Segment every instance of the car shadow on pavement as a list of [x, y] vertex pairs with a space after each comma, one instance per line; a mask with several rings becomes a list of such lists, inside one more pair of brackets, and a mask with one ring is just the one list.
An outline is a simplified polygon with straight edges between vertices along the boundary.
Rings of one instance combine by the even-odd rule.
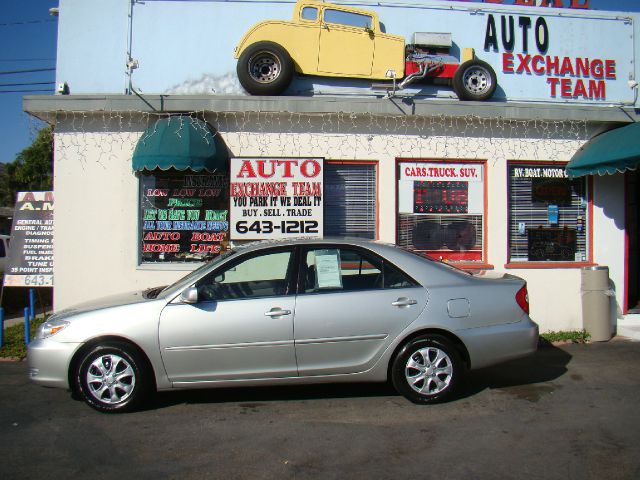
[[541, 339], [541, 344], [536, 352], [532, 355], [493, 366], [477, 370], [469, 373], [464, 384], [459, 390], [455, 398], [459, 399], [473, 396], [486, 389], [504, 389], [517, 396], [527, 400], [535, 402], [542, 396], [549, 393], [555, 389], [550, 383], [564, 375], [568, 370], [567, 366], [573, 357], [564, 350], [553, 345]]
[[[322, 384], [287, 386], [274, 386], [180, 390], [159, 392], [146, 408], [150, 410], [165, 408], [181, 404], [190, 404], [287, 401], [399, 396], [390, 383], [338, 383], [334, 384]], [[454, 401], [476, 395], [485, 389], [508, 389], [511, 393], [531, 401], [536, 401], [542, 395], [550, 392], [548, 383], [558, 378], [567, 372], [567, 366], [572, 357], [566, 351], [546, 343], [533, 355], [468, 373], [458, 391], [449, 401]]]

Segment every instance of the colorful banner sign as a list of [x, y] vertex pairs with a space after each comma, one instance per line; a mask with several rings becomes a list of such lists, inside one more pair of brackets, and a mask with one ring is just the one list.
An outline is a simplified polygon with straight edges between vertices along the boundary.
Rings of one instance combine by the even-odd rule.
[[226, 175], [198, 174], [180, 174], [160, 172], [148, 173], [141, 173], [141, 250], [140, 254], [142, 263], [203, 261], [217, 256], [228, 248], [228, 181]]
[[53, 252], [54, 234], [53, 217], [54, 200], [53, 191], [45, 192], [18, 192], [11, 234], [11, 241], [7, 267], [5, 268], [4, 285], [12, 287], [53, 287]]
[[236, 240], [276, 239], [294, 237], [323, 237], [323, 158], [232, 158], [231, 162], [230, 195], [231, 239]]

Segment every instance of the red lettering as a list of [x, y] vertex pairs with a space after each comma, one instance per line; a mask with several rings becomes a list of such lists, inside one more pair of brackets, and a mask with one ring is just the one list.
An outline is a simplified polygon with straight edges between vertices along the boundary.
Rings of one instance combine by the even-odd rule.
[[513, 54], [511, 53], [503, 53], [503, 72], [506, 73], [512, 73], [514, 72], [513, 67]]
[[579, 57], [577, 58], [576, 59], [576, 75], [586, 77], [588, 77], [590, 73], [590, 63], [588, 58], [584, 59]]
[[582, 4], [581, 2], [580, 4], [581, 0], [571, 0], [570, 8], [579, 9], [589, 9], [589, 0], [582, 0]]
[[283, 177], [286, 178], [291, 178], [294, 176], [291, 172], [291, 166], [293, 165], [298, 166], [298, 160], [284, 159], [282, 160], [278, 160], [277, 162], [277, 166], [284, 165], [284, 172]]
[[597, 99], [606, 99], [606, 89], [605, 82], [601, 80], [600, 81], [594, 80], [589, 80], [589, 97]]
[[540, 55], [535, 55], [532, 59], [532, 66], [533, 72], [539, 75], [544, 75], [545, 71], [544, 65], [540, 65], [541, 63], [544, 64], [544, 57]]
[[587, 95], [586, 89], [584, 83], [585, 82], [581, 79], [577, 79], [576, 82], [576, 86], [573, 95], [575, 98], [580, 97], [586, 97]]
[[559, 58], [557, 57], [553, 57], [547, 56], [546, 59], [546, 71], [547, 75], [557, 75], [559, 63]]
[[[321, 167], [319, 163], [315, 160], [306, 160], [301, 164], [300, 170], [303, 176], [307, 178], [312, 178], [317, 176], [321, 172]], [[311, 165], [311, 172], [309, 172], [308, 165]]]
[[572, 97], [572, 93], [571, 86], [572, 88], [572, 83], [571, 79], [561, 79], [560, 83], [561, 85], [561, 97], [566, 98], [570, 98]]
[[550, 84], [551, 88], [551, 95], [552, 97], [556, 97], [556, 87], [560, 80], [558, 78], [550, 77], [551, 78], [547, 78], [547, 83]]
[[615, 60], [605, 60], [605, 77], [608, 79], [616, 79], [616, 64]]
[[564, 57], [560, 71], [559, 75], [564, 77], [567, 73], [571, 76], [574, 76], [574, 71], [572, 62], [570, 58], [568, 57]]
[[238, 173], [237, 178], [242, 178], [246, 177], [251, 178], [255, 178], [256, 176], [255, 172], [253, 168], [250, 160], [244, 160], [239, 172]]
[[592, 61], [591, 66], [591, 72], [593, 77], [597, 79], [599, 79], [603, 78], [604, 74], [604, 65], [602, 61], [598, 59]]
[[535, 0], [515, 0], [514, 3], [514, 5], [525, 6], [535, 6]]
[[531, 72], [528, 65], [531, 58], [531, 55], [527, 54], [527, 55], [518, 54], [519, 65], [517, 71], [516, 69], [516, 73], [521, 73], [525, 71], [530, 74]]
[[271, 167], [271, 171], [272, 172], [268, 173], [265, 171], [265, 167], [266, 161], [264, 160], [259, 160], [257, 161], [258, 171], [258, 175], [263, 178], [269, 178], [275, 175], [275, 161], [273, 160], [270, 161]]

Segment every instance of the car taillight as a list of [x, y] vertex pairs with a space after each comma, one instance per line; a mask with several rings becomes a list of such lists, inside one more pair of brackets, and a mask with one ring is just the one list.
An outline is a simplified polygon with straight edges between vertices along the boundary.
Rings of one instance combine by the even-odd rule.
[[516, 301], [520, 307], [525, 313], [529, 314], [529, 302], [527, 288], [526, 284], [520, 288], [516, 294]]

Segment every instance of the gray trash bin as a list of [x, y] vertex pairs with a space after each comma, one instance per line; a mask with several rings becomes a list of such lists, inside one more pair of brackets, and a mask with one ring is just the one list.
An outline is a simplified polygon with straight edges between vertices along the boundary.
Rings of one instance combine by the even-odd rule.
[[610, 315], [610, 299], [612, 293], [609, 287], [609, 270], [607, 266], [593, 266], [581, 268], [581, 289], [583, 320], [583, 325], [585, 329], [590, 335], [590, 341], [610, 341], [612, 326]]

